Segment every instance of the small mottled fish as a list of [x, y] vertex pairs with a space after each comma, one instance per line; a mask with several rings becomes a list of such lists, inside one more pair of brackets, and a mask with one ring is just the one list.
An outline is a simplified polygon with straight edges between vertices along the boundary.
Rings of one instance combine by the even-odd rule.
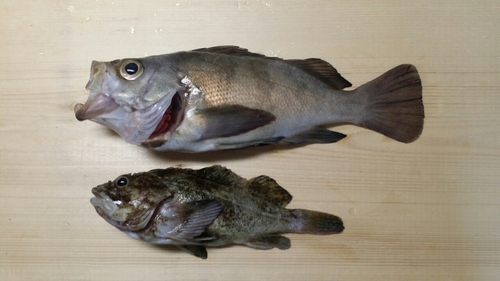
[[346, 135], [325, 129], [319, 126], [342, 123], [351, 123], [376, 131], [396, 140], [407, 143], [416, 140], [422, 132], [424, 116], [421, 81], [415, 66], [407, 64], [398, 66], [375, 79], [351, 91], [342, 90], [352, 85], [327, 62], [316, 58], [301, 60], [285, 60], [254, 53], [235, 46], [220, 46], [189, 51], [134, 59], [125, 59], [108, 62], [92, 62], [90, 78], [86, 88], [90, 93], [86, 103], [74, 106], [77, 120], [91, 120], [108, 127], [116, 132], [129, 143], [138, 144], [159, 151], [167, 150], [193, 152], [239, 148], [267, 144], [292, 144], [331, 143], [342, 139]]
[[200, 258], [207, 259], [206, 245], [214, 247], [235, 244], [240, 244], [259, 249], [288, 249], [291, 245], [290, 240], [279, 233], [337, 234], [344, 230], [343, 222], [339, 217], [325, 213], [300, 209], [286, 209], [285, 206], [292, 200], [292, 196], [272, 179], [266, 176], [260, 176], [247, 180], [219, 165], [198, 170], [175, 168], [159, 169], [138, 173], [119, 176], [116, 180], [100, 185], [91, 190], [95, 197], [90, 200], [98, 214], [109, 223], [133, 238], [155, 244], [167, 244], [174, 245]]

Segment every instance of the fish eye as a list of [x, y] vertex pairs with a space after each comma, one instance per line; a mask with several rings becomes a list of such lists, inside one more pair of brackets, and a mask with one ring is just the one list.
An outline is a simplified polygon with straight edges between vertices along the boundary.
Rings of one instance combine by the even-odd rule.
[[129, 182], [128, 178], [124, 176], [122, 176], [118, 177], [115, 181], [115, 186], [119, 187], [123, 187], [127, 186]]
[[120, 68], [120, 73], [122, 77], [128, 80], [134, 80], [139, 77], [143, 73], [143, 69], [144, 69], [142, 65], [139, 61], [133, 60], [127, 60], [122, 63], [122, 64]]

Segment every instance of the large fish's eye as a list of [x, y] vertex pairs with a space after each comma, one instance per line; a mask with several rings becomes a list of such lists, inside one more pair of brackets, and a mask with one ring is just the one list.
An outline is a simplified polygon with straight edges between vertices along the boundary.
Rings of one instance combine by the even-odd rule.
[[142, 65], [139, 61], [135, 60], [125, 60], [122, 64], [120, 68], [120, 75], [124, 78], [128, 80], [134, 80], [139, 77], [143, 73], [143, 69], [144, 69]]
[[123, 187], [127, 186], [129, 182], [128, 178], [124, 176], [122, 176], [118, 177], [115, 181], [115, 186], [119, 187]]

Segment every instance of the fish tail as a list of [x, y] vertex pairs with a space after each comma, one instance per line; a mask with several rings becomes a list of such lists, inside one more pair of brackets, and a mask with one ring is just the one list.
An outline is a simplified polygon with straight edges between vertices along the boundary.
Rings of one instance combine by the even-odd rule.
[[295, 210], [290, 210], [294, 219], [291, 225], [291, 232], [299, 233], [316, 234], [322, 235], [333, 234], [341, 233], [344, 229], [343, 223], [341, 219], [337, 216], [321, 212], [299, 209], [293, 209]]
[[409, 143], [417, 139], [420, 135], [423, 128], [424, 110], [422, 98], [422, 87], [420, 77], [415, 66], [408, 64], [402, 64], [388, 71], [379, 77], [361, 86], [355, 90], [358, 94], [367, 97], [364, 114], [358, 124], [364, 127], [378, 132], [391, 138], [405, 143]]

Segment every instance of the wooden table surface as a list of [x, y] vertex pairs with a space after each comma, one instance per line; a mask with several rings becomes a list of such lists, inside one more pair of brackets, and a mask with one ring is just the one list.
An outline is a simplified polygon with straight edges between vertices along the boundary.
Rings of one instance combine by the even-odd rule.
[[[122, 1], [118, 0], [72, 1], [2, 1], [0, 5], [0, 280], [499, 280], [500, 276], [500, 38], [500, 5], [495, 1], [389, 1], [320, 1], [230, 0]], [[150, 55], [224, 44], [238, 45], [266, 55], [287, 58], [320, 57], [330, 62], [356, 87], [402, 62], [417, 65], [423, 82], [426, 119], [422, 136], [414, 143], [402, 144], [370, 131], [351, 125], [336, 126], [335, 130], [349, 135], [337, 144], [316, 145], [287, 149], [268, 147], [200, 154], [157, 153], [126, 143], [104, 127], [90, 121], [78, 122], [74, 117], [73, 106], [87, 99], [86, 85], [91, 61]], [[288, 250], [256, 250], [242, 246], [208, 250], [209, 259], [201, 260], [181, 252], [152, 246], [129, 238], [99, 217], [90, 203], [91, 188], [124, 173], [178, 165], [191, 168], [199, 168], [219, 163], [248, 178], [263, 174], [273, 177], [295, 197], [289, 207], [312, 209], [336, 214], [343, 218], [346, 228], [344, 234], [331, 236], [289, 235], [293, 247]]]

